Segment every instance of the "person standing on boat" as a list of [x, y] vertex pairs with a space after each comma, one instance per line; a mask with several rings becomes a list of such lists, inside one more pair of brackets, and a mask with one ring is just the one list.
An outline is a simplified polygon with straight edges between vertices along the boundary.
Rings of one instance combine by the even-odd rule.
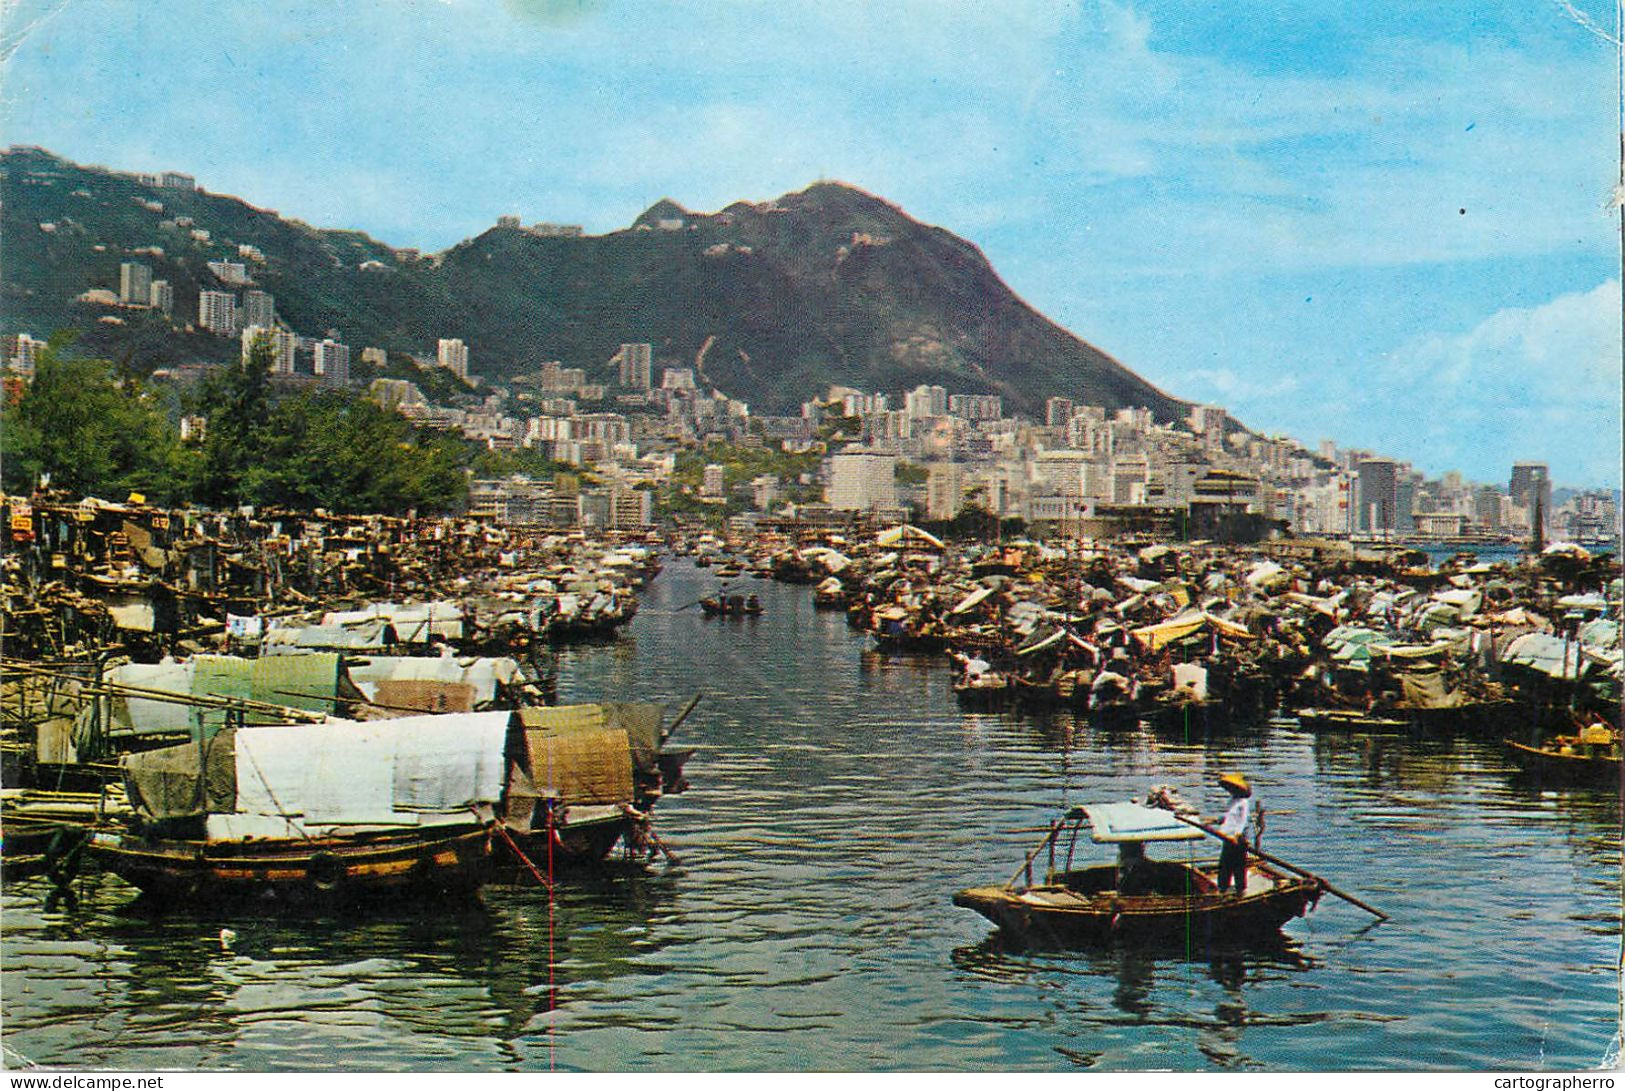
[[1250, 826], [1254, 835], [1255, 847], [1263, 832], [1263, 808], [1257, 802], [1245, 777], [1238, 772], [1227, 772], [1218, 777], [1218, 783], [1229, 793], [1230, 802], [1219, 823], [1219, 832], [1224, 839], [1218, 870], [1218, 887], [1221, 894], [1227, 892], [1233, 879], [1237, 896], [1244, 894], [1246, 885], [1246, 842]]

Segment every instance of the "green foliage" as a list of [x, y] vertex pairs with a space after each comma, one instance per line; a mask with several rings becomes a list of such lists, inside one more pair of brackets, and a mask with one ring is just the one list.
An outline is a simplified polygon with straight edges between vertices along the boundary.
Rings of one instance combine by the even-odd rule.
[[894, 476], [897, 483], [905, 485], [917, 485], [926, 483], [929, 478], [929, 472], [926, 467], [900, 460], [895, 467]]
[[363, 399], [338, 391], [314, 391], [285, 398], [274, 407], [256, 455], [241, 481], [241, 492], [257, 504], [306, 509], [320, 507], [339, 512], [374, 512], [400, 514], [410, 509], [444, 510], [455, 506], [466, 494], [466, 479], [459, 465], [463, 454], [459, 441], [450, 437], [420, 436], [406, 420]]
[[36, 360], [36, 375], [16, 405], [5, 407], [0, 423], [6, 489], [27, 492], [47, 473], [52, 486], [82, 494], [122, 499], [129, 491], [141, 492], [154, 502], [169, 502], [188, 495], [197, 471], [195, 454], [182, 448], [161, 403], [133, 379], [119, 379], [113, 365], [105, 360], [64, 358], [57, 339]]
[[481, 443], [465, 440], [467, 448], [463, 459], [475, 476], [481, 478], [493, 478], [523, 475], [540, 480], [552, 479], [560, 472], [574, 469], [570, 464], [557, 462], [547, 455], [542, 448], [518, 448], [510, 450], [494, 450]]
[[203, 453], [203, 475], [200, 484], [201, 498], [217, 506], [249, 502], [246, 487], [250, 469], [263, 454], [262, 446], [271, 414], [270, 373], [274, 352], [270, 336], [261, 334], [246, 353], [211, 379], [201, 395], [208, 423]]

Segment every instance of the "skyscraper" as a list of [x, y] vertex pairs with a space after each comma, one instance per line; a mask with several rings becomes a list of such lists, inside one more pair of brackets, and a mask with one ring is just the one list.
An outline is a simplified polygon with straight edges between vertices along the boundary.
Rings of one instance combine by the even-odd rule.
[[630, 389], [649, 390], [652, 384], [652, 345], [648, 343], [622, 343], [615, 357], [619, 367], [619, 385]]
[[468, 375], [468, 349], [461, 339], [443, 339], [438, 342], [437, 360], [438, 366], [452, 371], [460, 380], [467, 381]]
[[1513, 504], [1526, 512], [1531, 527], [1533, 528], [1538, 505], [1543, 530], [1551, 515], [1551, 486], [1547, 464], [1535, 462], [1516, 462], [1512, 468], [1508, 491]]
[[1394, 460], [1380, 458], [1371, 458], [1360, 461], [1358, 468], [1359, 514], [1357, 526], [1360, 531], [1375, 533], [1386, 533], [1396, 529], [1397, 521], [1399, 465]]
[[275, 324], [275, 309], [274, 298], [271, 294], [257, 290], [248, 290], [243, 296], [240, 320], [243, 326], [257, 326], [269, 328]]
[[145, 264], [134, 262], [125, 262], [120, 264], [120, 287], [119, 298], [121, 303], [139, 306], [151, 306], [151, 268]]
[[171, 315], [173, 311], [174, 299], [173, 285], [166, 279], [152, 280], [150, 286], [149, 303], [151, 307], [160, 311], [166, 315]]
[[198, 319], [198, 327], [223, 336], [232, 336], [238, 332], [238, 322], [236, 298], [234, 293], [204, 290], [199, 292]]
[[326, 338], [313, 345], [313, 372], [328, 383], [334, 385], [342, 385], [348, 382], [350, 349], [348, 345], [338, 342], [331, 338]]

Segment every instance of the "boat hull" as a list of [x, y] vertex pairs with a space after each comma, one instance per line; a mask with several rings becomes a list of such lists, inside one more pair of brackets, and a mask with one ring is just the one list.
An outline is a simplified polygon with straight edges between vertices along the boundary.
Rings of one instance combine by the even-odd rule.
[[251, 902], [298, 908], [336, 909], [350, 904], [434, 900], [459, 901], [473, 898], [490, 874], [491, 844], [486, 828], [456, 827], [438, 831], [297, 840], [214, 842], [148, 839], [122, 834], [94, 835], [89, 849], [102, 866], [159, 901], [190, 905]]
[[1063, 885], [1045, 885], [1019, 890], [1003, 887], [974, 888], [955, 894], [954, 904], [978, 912], [1010, 936], [1027, 943], [1087, 946], [1119, 944], [1235, 944], [1279, 939], [1282, 925], [1308, 912], [1318, 902], [1322, 889], [1318, 883], [1255, 866], [1250, 873], [1247, 893], [1239, 896], [1218, 893], [1209, 882], [1184, 894], [1123, 895], [1111, 890], [1086, 895]]
[[1510, 740], [1504, 740], [1509, 756], [1523, 774], [1546, 783], [1574, 786], [1587, 786], [1625, 791], [1625, 783], [1622, 779], [1622, 765], [1620, 757], [1577, 753], [1565, 754], [1552, 749], [1533, 747]]

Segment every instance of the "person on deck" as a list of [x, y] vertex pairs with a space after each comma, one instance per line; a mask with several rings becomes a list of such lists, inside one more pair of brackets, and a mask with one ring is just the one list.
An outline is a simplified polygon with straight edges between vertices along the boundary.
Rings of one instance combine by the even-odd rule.
[[1263, 809], [1254, 798], [1249, 784], [1242, 774], [1228, 771], [1218, 778], [1219, 784], [1229, 793], [1230, 802], [1219, 823], [1219, 832], [1224, 839], [1218, 870], [1218, 888], [1222, 895], [1233, 884], [1238, 897], [1246, 892], [1246, 842], [1250, 826], [1253, 831], [1255, 847], [1263, 832]]

